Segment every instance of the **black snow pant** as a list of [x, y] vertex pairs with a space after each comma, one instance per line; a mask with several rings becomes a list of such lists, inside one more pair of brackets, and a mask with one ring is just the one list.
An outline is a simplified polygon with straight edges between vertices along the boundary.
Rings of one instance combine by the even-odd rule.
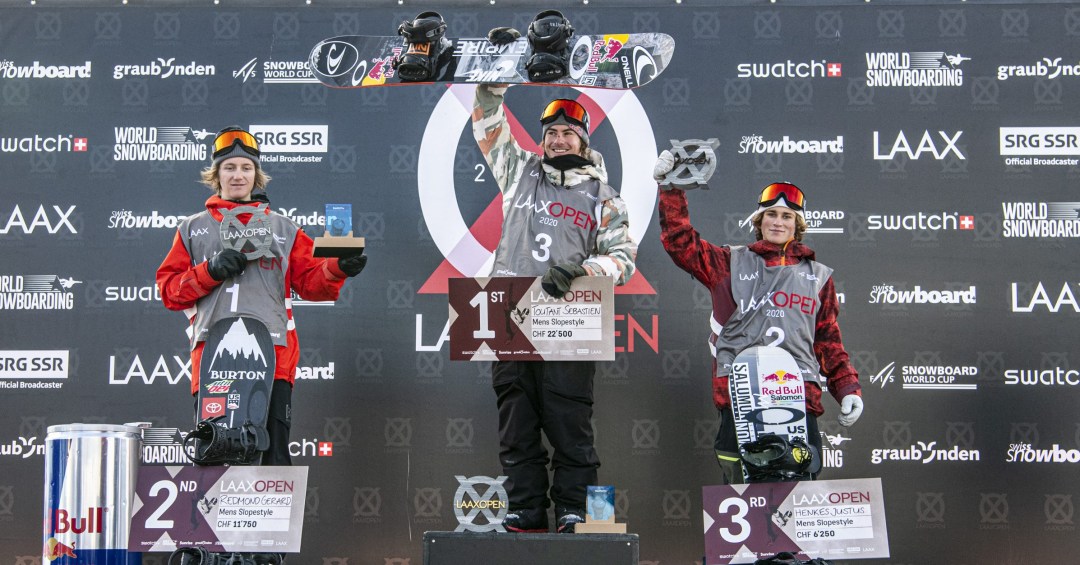
[[[585, 509], [586, 486], [597, 484], [599, 461], [595, 448], [592, 424], [593, 388], [595, 361], [541, 362], [498, 361], [493, 364], [492, 379], [499, 413], [500, 461], [508, 479], [505, 484], [511, 509], [546, 508], [552, 500], [556, 507]], [[541, 431], [545, 435], [554, 452], [552, 457], [553, 477], [549, 484], [547, 470], [548, 454], [542, 442]]]

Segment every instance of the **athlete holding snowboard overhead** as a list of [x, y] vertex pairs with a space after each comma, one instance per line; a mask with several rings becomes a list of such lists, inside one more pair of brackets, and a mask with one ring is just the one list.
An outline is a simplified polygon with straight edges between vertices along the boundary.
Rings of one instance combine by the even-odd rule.
[[[833, 397], [840, 403], [839, 423], [845, 427], [854, 424], [864, 410], [858, 376], [843, 346], [837, 319], [839, 305], [831, 276], [832, 270], [815, 261], [815, 252], [801, 242], [807, 227], [804, 215], [805, 196], [794, 184], [780, 182], [767, 185], [760, 194], [756, 211], [745, 221], [753, 226], [756, 241], [748, 246], [717, 246], [703, 239], [690, 223], [685, 191], [661, 184], [660, 203], [661, 242], [675, 263], [710, 290], [712, 301], [710, 346], [714, 353], [713, 398], [722, 420], [715, 444], [716, 450], [738, 454], [740, 446], [736, 438], [728, 382], [735, 356], [753, 346], [771, 345], [782, 348], [794, 357], [805, 381], [808, 441], [820, 452], [822, 445], [815, 418], [825, 413], [821, 401], [821, 376]], [[656, 163], [653, 176], [659, 181], [674, 168], [674, 156], [665, 150]], [[769, 288], [771, 293], [757, 297], [753, 289]]]
[[[589, 115], [576, 100], [554, 99], [541, 114], [543, 156], [524, 150], [512, 137], [503, 102], [506, 85], [478, 85], [472, 117], [474, 135], [502, 193], [503, 226], [490, 276], [542, 276], [543, 291], [557, 298], [568, 292], [573, 279], [580, 276], [611, 276], [621, 286], [634, 275], [637, 246], [630, 235], [627, 208], [617, 192], [607, 184], [607, 174], [601, 154], [589, 147]], [[499, 414], [500, 456], [509, 496], [509, 512], [503, 523], [508, 530], [518, 532], [548, 532], [547, 507], [554, 500], [558, 532], [573, 532], [576, 524], [585, 520], [586, 486], [596, 485], [599, 463], [591, 427], [595, 361], [498, 361], [493, 364], [492, 377]], [[553, 221], [550, 211], [556, 203], [561, 210], [577, 209], [576, 221]], [[548, 454], [542, 443], [541, 430], [553, 447], [553, 477], [549, 484], [547, 470]]]
[[[238, 127], [229, 127], [219, 133], [214, 142], [211, 166], [202, 171], [202, 182], [215, 193], [206, 202], [204, 211], [190, 216], [181, 223], [166, 257], [157, 271], [156, 280], [163, 302], [169, 310], [184, 310], [190, 320], [189, 334], [192, 351], [192, 394], [198, 394], [200, 365], [205, 342], [215, 321], [238, 316], [253, 318], [265, 325], [273, 342], [276, 360], [266, 430], [269, 434], [269, 448], [261, 457], [262, 465], [291, 465], [288, 448], [291, 419], [291, 391], [299, 358], [299, 347], [291, 309], [291, 294], [294, 289], [302, 298], [313, 300], [335, 300], [345, 279], [360, 274], [368, 258], [362, 254], [344, 259], [312, 258], [313, 240], [292, 221], [270, 209], [265, 187], [270, 178], [261, 168], [258, 142], [251, 134]], [[220, 233], [221, 223], [227, 215], [264, 237], [258, 259], [250, 260], [245, 252], [225, 248]], [[259, 464], [258, 456], [248, 463]]]

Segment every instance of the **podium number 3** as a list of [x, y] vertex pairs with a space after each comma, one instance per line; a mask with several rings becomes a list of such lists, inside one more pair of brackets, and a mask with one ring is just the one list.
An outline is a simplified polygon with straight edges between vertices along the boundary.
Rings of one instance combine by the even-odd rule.
[[721, 502], [718, 509], [721, 515], [728, 514], [730, 509], [736, 510], [731, 516], [732, 525], [739, 528], [730, 527], [718, 528], [719, 533], [724, 540], [729, 543], [740, 543], [746, 540], [750, 535], [750, 524], [745, 519], [748, 513], [748, 505], [746, 501], [740, 498], [728, 498]]

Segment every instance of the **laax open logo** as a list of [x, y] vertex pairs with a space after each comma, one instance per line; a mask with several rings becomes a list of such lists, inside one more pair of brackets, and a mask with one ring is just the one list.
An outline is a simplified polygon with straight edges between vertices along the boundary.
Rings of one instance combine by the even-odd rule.
[[[473, 85], [451, 85], [433, 110], [424, 133], [418, 159], [417, 173], [420, 202], [427, 229], [452, 269], [467, 277], [488, 276], [494, 260], [494, 252], [482, 245], [465, 221], [459, 207], [454, 184], [454, 168], [461, 131], [457, 124], [469, 125], [475, 94]], [[655, 140], [650, 122], [641, 103], [631, 91], [593, 91], [578, 89], [600, 108], [602, 116], [592, 115], [592, 122], [597, 123], [604, 117], [608, 118], [619, 142], [623, 180], [619, 192], [628, 209], [631, 234], [636, 241], [642, 241], [651, 219], [656, 199], [656, 187], [651, 177], [651, 168], [657, 157]], [[478, 223], [477, 229], [487, 239], [496, 240], [491, 231], [501, 229], [501, 222]], [[651, 287], [647, 286], [641, 293], [653, 294]], [[420, 289], [422, 293], [440, 291]], [[439, 276], [441, 269], [431, 277]]]

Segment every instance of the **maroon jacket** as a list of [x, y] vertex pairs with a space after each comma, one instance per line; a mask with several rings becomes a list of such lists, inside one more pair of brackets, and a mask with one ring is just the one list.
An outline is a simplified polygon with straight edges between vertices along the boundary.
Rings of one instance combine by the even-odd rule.
[[[718, 323], [724, 324], [735, 311], [736, 307], [731, 288], [730, 247], [713, 245], [702, 238], [690, 223], [685, 193], [680, 189], [660, 191], [660, 208], [661, 239], [664, 247], [677, 266], [690, 274], [711, 291], [713, 316]], [[831, 277], [824, 285], [819, 294], [821, 307], [818, 313], [813, 348], [830, 392], [837, 401], [850, 394], [862, 395], [857, 371], [851, 366], [847, 352], [843, 348], [837, 318], [839, 307], [834, 285]], [[760, 239], [748, 248], [762, 257], [768, 266], [795, 264], [804, 259], [815, 260], [814, 251], [799, 242], [792, 241], [782, 247]], [[713, 396], [715, 405], [721, 409], [731, 406], [727, 375], [716, 375], [716, 364], [714, 359], [713, 368]], [[821, 401], [821, 389], [814, 383], [808, 381], [806, 389], [806, 409], [817, 417], [825, 413]]]

